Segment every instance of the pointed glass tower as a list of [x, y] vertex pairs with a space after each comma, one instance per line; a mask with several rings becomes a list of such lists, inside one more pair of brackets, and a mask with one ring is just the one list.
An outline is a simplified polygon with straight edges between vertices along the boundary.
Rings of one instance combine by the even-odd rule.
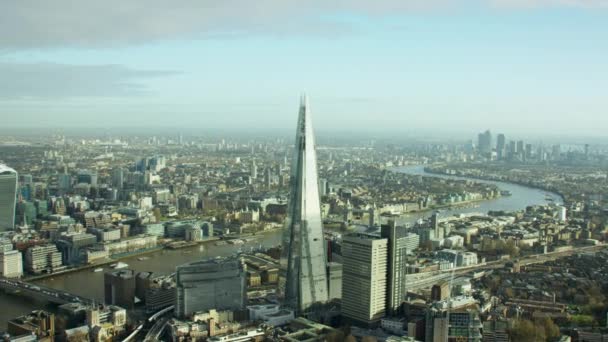
[[328, 289], [326, 271], [325, 253], [318, 184], [317, 163], [314, 138], [308, 105], [307, 98], [302, 96], [300, 106], [298, 124], [296, 134], [295, 151], [291, 166], [290, 193], [287, 220], [283, 240], [283, 253], [282, 264], [286, 268], [285, 299], [285, 305], [295, 310], [297, 314], [305, 314], [314, 310], [315, 304], [325, 303], [328, 298]]

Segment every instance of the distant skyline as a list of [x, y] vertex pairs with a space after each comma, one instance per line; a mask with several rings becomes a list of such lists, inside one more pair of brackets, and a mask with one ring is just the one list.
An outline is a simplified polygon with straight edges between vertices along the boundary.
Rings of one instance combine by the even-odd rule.
[[43, 2], [26, 0], [0, 3], [0, 106], [2, 128], [27, 127], [75, 128], [80, 127], [168, 127], [172, 129], [293, 130], [300, 93], [307, 92], [316, 131], [405, 132], [427, 131], [472, 133], [490, 128], [494, 134], [504, 131], [527, 135], [539, 132], [547, 135], [604, 136], [608, 123], [608, 43], [608, 0], [513, 0], [341, 1], [331, 5], [319, 0], [307, 1], [183, 1], [177, 5], [169, 1], [66, 1]]

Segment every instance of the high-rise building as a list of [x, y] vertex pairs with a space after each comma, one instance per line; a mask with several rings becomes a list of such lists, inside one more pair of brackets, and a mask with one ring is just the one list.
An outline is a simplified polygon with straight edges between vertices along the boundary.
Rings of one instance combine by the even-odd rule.
[[523, 140], [519, 140], [518, 142], [517, 140], [517, 152], [518, 158], [522, 161], [524, 160], [525, 154], [524, 146], [524, 142]]
[[511, 140], [508, 145], [508, 152], [507, 154], [508, 158], [512, 160], [516, 158], [517, 150], [516, 142]]
[[272, 183], [272, 179], [271, 170], [269, 167], [265, 167], [267, 168], [264, 171], [264, 185], [267, 189], [271, 187]]
[[124, 180], [124, 172], [122, 168], [118, 167], [119, 168], [114, 168], [112, 171], [112, 186], [118, 189], [122, 189], [123, 188]]
[[16, 199], [17, 193], [18, 175], [16, 171], [3, 164], [0, 164], [0, 231], [14, 229], [15, 219]]
[[136, 285], [135, 272], [132, 270], [125, 269], [121, 270], [117, 270], [113, 272], [104, 273], [104, 296], [106, 304], [113, 305], [117, 305], [121, 307], [129, 309], [133, 307], [135, 294]]
[[328, 277], [328, 289], [329, 293], [328, 298], [330, 300], [337, 299], [341, 299], [342, 295], [341, 290], [342, 292], [342, 264], [335, 262], [328, 262], [327, 265], [328, 273], [327, 271]]
[[407, 257], [408, 238], [404, 235], [404, 230], [398, 230], [394, 221], [389, 221], [388, 225], [382, 225], [381, 230], [381, 236], [388, 240], [388, 253], [387, 306], [387, 311], [394, 313], [398, 311], [401, 305], [406, 300], [406, 285], [405, 281]]
[[257, 179], [257, 166], [255, 160], [252, 160], [250, 172], [250, 175], [253, 180]]
[[286, 274], [284, 304], [299, 314], [304, 314], [313, 310], [317, 303], [325, 303], [328, 299], [328, 295], [325, 250], [321, 214], [315, 142], [307, 99], [304, 95], [301, 100], [296, 136], [294, 157], [292, 161], [290, 184], [290, 198], [286, 226], [284, 232], [282, 266]]
[[175, 310], [178, 317], [182, 318], [189, 317], [196, 312], [205, 312], [212, 309], [221, 310], [241, 310], [245, 308], [246, 294], [246, 266], [241, 258], [234, 257], [222, 259], [213, 259], [194, 262], [177, 267], [176, 274], [176, 284], [177, 292]]
[[501, 133], [497, 135], [497, 137], [496, 150], [498, 159], [504, 159], [505, 155], [506, 147], [506, 140], [505, 135]]
[[36, 207], [33, 202], [21, 201], [16, 204], [16, 215], [15, 219], [17, 224], [22, 225], [26, 225], [31, 226], [36, 218], [37, 216], [37, 212]]
[[492, 152], [492, 136], [490, 131], [486, 130], [485, 132], [479, 134], [478, 137], [478, 149], [479, 153], [486, 155]]
[[57, 180], [59, 188], [59, 189], [65, 191], [70, 189], [72, 185], [72, 177], [68, 174], [60, 174], [57, 176]]
[[525, 147], [525, 157], [523, 157], [527, 160], [531, 160], [532, 158], [532, 153], [533, 149], [532, 148], [532, 144], [526, 144]]
[[372, 235], [356, 234], [343, 237], [342, 253], [343, 257], [342, 292], [342, 313], [343, 317], [355, 323], [370, 326], [377, 325], [382, 317], [386, 315], [386, 308], [388, 257], [388, 239]]

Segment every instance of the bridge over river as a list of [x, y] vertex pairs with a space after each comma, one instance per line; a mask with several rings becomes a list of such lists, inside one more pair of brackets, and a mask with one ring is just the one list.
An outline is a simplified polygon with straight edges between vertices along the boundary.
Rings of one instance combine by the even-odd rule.
[[19, 280], [0, 277], [0, 288], [8, 292], [18, 292], [23, 295], [57, 304], [75, 303], [76, 302], [86, 304], [92, 304], [93, 302], [91, 299], [76, 295], [63, 291], [47, 287], [41, 285], [37, 285], [25, 282]]

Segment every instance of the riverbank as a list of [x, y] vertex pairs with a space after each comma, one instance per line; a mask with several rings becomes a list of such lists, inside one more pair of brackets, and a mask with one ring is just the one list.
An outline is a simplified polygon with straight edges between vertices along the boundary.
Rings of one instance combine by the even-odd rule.
[[72, 273], [103, 267], [134, 257], [160, 252], [166, 250], [179, 250], [209, 244], [226, 239], [233, 239], [257, 237], [263, 237], [267, 235], [274, 234], [282, 229], [278, 228], [252, 233], [248, 233], [227, 237], [215, 237], [195, 242], [177, 241], [165, 244], [155, 247], [149, 249], [141, 250], [123, 254], [119, 254], [91, 264], [81, 265], [63, 270], [55, 273], [37, 275], [25, 277], [22, 278], [23, 281], [38, 281], [65, 275]]
[[[223, 246], [215, 246], [215, 241], [201, 245], [175, 250], [164, 248], [144, 254], [146, 257], [141, 259], [134, 255], [120, 260], [130, 265], [128, 268], [137, 272], [151, 272], [157, 275], [168, 275], [174, 273], [177, 266], [195, 261], [222, 256], [232, 256], [240, 250], [247, 251], [251, 248], [258, 248], [261, 244], [263, 248], [277, 247], [281, 242], [281, 228], [272, 231], [256, 232], [256, 241], [249, 242], [243, 245], [237, 245], [227, 244]], [[104, 298], [104, 274], [111, 270], [105, 266], [104, 272], [93, 272], [94, 267], [89, 266], [63, 274], [54, 274], [35, 281], [35, 283], [62, 291], [103, 302]], [[43, 309], [53, 313], [57, 306], [48, 304], [47, 302], [29, 298], [18, 297], [0, 292], [0, 323], [7, 320], [30, 312], [37, 309]], [[108, 263], [114, 263], [119, 261], [112, 260]]]
[[189, 244], [183, 240], [184, 245], [175, 245], [167, 244], [147, 249], [115, 255], [103, 260], [89, 264], [81, 265], [63, 270], [58, 272], [25, 277], [22, 278], [23, 281], [37, 281], [82, 271], [107, 266], [130, 258], [149, 254], [159, 252], [165, 250], [173, 250], [202, 245], [220, 240], [220, 237], [208, 239]]
[[[474, 206], [445, 207], [441, 209], [441, 216], [445, 217], [450, 216], [456, 216], [462, 214], [486, 214], [491, 211], [497, 211], [512, 212], [524, 210], [527, 206], [534, 205], [546, 205], [552, 202], [559, 202], [562, 198], [556, 193], [549, 193], [553, 198], [548, 202], [546, 190], [519, 184], [500, 181], [477, 179], [482, 183], [491, 183], [502, 191], [508, 191], [512, 196], [500, 196], [490, 200], [484, 200], [476, 202]], [[430, 177], [435, 177], [449, 179], [476, 180], [471, 178], [439, 173], [432, 173], [425, 171], [425, 165], [411, 165], [407, 166], [390, 168], [390, 172], [402, 173], [415, 176]], [[406, 216], [396, 218], [395, 221], [399, 224], [405, 225], [412, 224], [421, 219], [426, 219], [428, 215], [428, 210], [424, 212], [411, 212]]]
[[544, 191], [558, 196], [563, 204], [565, 202], [565, 196], [558, 189], [548, 188], [544, 188], [537, 185], [519, 181], [515, 181], [496, 177], [486, 176], [481, 176], [461, 174], [456, 175], [445, 172], [440, 172], [433, 169], [428, 166], [420, 165], [424, 167], [424, 172], [433, 175], [438, 175], [450, 177], [454, 177], [471, 179], [484, 181], [497, 182], [507, 183], [521, 186], [533, 189]]

